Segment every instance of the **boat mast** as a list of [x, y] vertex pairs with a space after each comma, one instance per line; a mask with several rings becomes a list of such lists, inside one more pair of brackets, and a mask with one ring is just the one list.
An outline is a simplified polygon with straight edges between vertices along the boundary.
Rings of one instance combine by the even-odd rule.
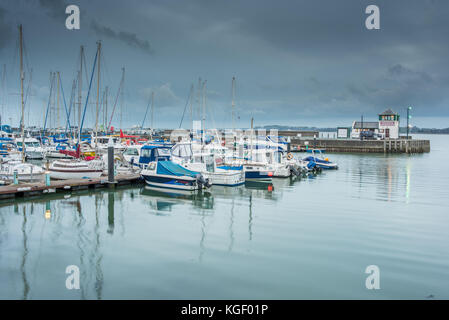
[[252, 161], [253, 163], [253, 129], [254, 119], [252, 116], [251, 121], [251, 136], [250, 145], [249, 145], [251, 149], [250, 152], [251, 163]]
[[202, 84], [201, 77], [199, 77], [198, 82], [198, 94], [197, 98], [198, 106], [198, 118], [196, 119], [200, 120], [201, 118], [201, 96]]
[[233, 77], [232, 80], [232, 126], [233, 132], [235, 129], [235, 77]]
[[81, 137], [81, 133], [80, 129], [81, 123], [81, 114], [82, 94], [82, 71], [84, 51], [84, 48], [81, 44], [80, 49], [80, 67], [78, 75], [78, 132], [79, 130], [78, 139], [80, 143]]
[[105, 90], [105, 94], [104, 111], [104, 129], [106, 133], [108, 132], [107, 125], [108, 106], [108, 86], [106, 86]]
[[121, 102], [120, 109], [120, 129], [122, 129], [122, 115], [123, 111], [124, 95], [124, 87], [125, 73], [125, 69], [126, 68], [122, 67], [122, 89], [120, 93]]
[[3, 65], [2, 80], [2, 88], [1, 86], [2, 94], [2, 106], [0, 120], [0, 129], [3, 123], [2, 117], [4, 117], [4, 112], [6, 101], [6, 96], [7, 92], [6, 87], [6, 64]]
[[97, 139], [98, 131], [98, 124], [99, 108], [100, 80], [100, 69], [101, 63], [100, 65], [101, 53], [101, 41], [96, 42], [98, 46], [97, 50], [98, 54], [98, 58], [97, 77], [97, 90], [96, 109], [96, 114], [95, 133], [95, 146], [97, 149], [97, 145], [98, 141]]
[[202, 90], [202, 114], [201, 119], [202, 137], [202, 144], [204, 144], [205, 140], [205, 113], [206, 95], [206, 79], [203, 83]]
[[57, 108], [57, 118], [55, 132], [56, 133], [60, 126], [60, 74], [58, 70], [57, 72]]
[[154, 92], [153, 90], [151, 97], [151, 125], [150, 136], [151, 140], [153, 139], [153, 135], [154, 125], [153, 121], [154, 119]]
[[23, 42], [22, 25], [19, 25], [19, 40], [20, 50], [19, 48], [20, 56], [20, 74], [21, 96], [21, 123], [22, 145], [22, 162], [25, 162], [25, 144], [24, 117], [24, 106], [25, 108], [24, 101], [24, 81], [23, 60]]
[[192, 134], [193, 132], [193, 104], [194, 86], [192, 82], [190, 93], [190, 120], [192, 132], [191, 130]]

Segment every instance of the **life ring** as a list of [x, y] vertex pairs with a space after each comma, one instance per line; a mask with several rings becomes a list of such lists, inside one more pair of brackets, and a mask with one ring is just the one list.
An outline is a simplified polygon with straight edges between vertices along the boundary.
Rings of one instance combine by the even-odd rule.
[[293, 154], [289, 152], [287, 155], [287, 160], [291, 160], [293, 158]]

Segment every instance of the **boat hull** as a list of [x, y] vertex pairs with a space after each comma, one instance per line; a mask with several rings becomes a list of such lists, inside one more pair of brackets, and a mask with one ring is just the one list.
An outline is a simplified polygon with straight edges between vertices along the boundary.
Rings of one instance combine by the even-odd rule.
[[217, 172], [213, 173], [201, 173], [205, 176], [204, 177], [208, 178], [210, 182], [212, 185], [227, 186], [238, 186], [244, 184], [245, 180], [243, 173], [243, 172], [239, 171], [241, 172], [229, 173], [221, 173]]
[[272, 172], [266, 171], [252, 171], [248, 170], [246, 171], [245, 172], [245, 181], [268, 181], [266, 182], [272, 181], [272, 176], [273, 176]]
[[[41, 181], [44, 179], [44, 173], [37, 173], [35, 174], [18, 174], [17, 177], [18, 181], [30, 182], [34, 182]], [[14, 179], [14, 175], [12, 174], [5, 174], [7, 175], [0, 174], [0, 179], [5, 180], [12, 180]]]
[[73, 170], [53, 169], [49, 169], [50, 177], [52, 179], [58, 180], [79, 179], [87, 179], [98, 178], [102, 175], [103, 171], [104, 170], [81, 170], [77, 171]]
[[200, 188], [197, 183], [196, 179], [187, 177], [168, 176], [149, 173], [143, 173], [141, 174], [147, 185], [154, 187], [167, 189], [178, 190], [183, 190], [190, 191], [199, 190]]

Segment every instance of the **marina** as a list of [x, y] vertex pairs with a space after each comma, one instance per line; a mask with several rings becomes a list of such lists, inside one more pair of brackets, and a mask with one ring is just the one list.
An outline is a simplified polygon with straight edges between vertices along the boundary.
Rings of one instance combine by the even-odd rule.
[[[280, 4], [259, 0], [221, 2], [190, 0], [188, 4], [138, 0], [107, 2], [22, 1], [0, 4], [0, 300], [148, 300], [161, 305], [166, 319], [190, 316], [288, 318], [277, 315], [282, 308], [269, 300], [449, 300], [449, 173], [445, 161], [449, 158], [447, 57], [449, 53], [443, 14], [449, 6], [438, 0], [427, 4], [386, 2], [380, 6], [357, 1], [291, 2]], [[290, 303], [292, 316], [305, 309]], [[147, 304], [144, 311], [159, 311]]]

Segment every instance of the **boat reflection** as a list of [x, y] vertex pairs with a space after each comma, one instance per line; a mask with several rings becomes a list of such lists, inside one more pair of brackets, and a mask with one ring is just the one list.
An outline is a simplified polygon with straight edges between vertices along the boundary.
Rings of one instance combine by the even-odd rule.
[[196, 208], [205, 209], [213, 209], [214, 205], [214, 199], [211, 193], [207, 191], [199, 191], [193, 192], [181, 190], [167, 191], [167, 189], [147, 186], [143, 187], [140, 194], [144, 195], [149, 202], [150, 207], [155, 210], [155, 215], [164, 215], [164, 212], [171, 212], [174, 205], [185, 204], [190, 201]]

